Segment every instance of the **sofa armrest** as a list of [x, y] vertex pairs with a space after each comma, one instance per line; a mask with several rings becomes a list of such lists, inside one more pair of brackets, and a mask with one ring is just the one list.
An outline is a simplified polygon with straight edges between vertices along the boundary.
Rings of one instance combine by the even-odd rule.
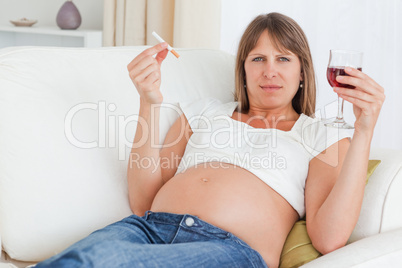
[[356, 268], [387, 267], [397, 267], [401, 263], [402, 255], [402, 228], [395, 230], [386, 232], [362, 239], [323, 256], [300, 267], [303, 268], [337, 268], [341, 267], [345, 268], [352, 267]]
[[365, 190], [363, 202], [359, 218], [355, 228], [348, 242], [351, 243], [361, 239], [367, 237], [383, 232], [392, 230], [402, 228], [402, 216], [400, 212], [402, 209], [402, 180], [402, 151], [396, 150], [373, 148], [370, 154], [370, 159], [377, 159], [381, 160], [381, 164], [377, 168], [372, 175], [369, 180]]
[[402, 152], [401, 151], [382, 149], [374, 149], [371, 154], [373, 158], [383, 159], [382, 168], [378, 171], [376, 175], [382, 179], [387, 177], [392, 178], [385, 197], [384, 200], [382, 222], [381, 220], [380, 232], [383, 232], [400, 228], [402, 228], [402, 214], [400, 213], [402, 209]]

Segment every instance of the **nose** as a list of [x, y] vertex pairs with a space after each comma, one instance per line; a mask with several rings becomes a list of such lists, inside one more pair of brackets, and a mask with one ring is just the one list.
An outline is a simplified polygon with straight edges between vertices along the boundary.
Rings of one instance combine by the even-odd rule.
[[271, 79], [277, 76], [277, 70], [274, 63], [267, 61], [264, 67], [263, 76], [267, 78], [267, 79]]

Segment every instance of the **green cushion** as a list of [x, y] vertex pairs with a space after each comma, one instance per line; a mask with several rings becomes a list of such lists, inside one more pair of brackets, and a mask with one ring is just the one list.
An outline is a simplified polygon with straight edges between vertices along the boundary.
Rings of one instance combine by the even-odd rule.
[[285, 268], [298, 267], [315, 259], [321, 255], [312, 245], [311, 241], [307, 233], [306, 224], [306, 220], [297, 221], [291, 230], [286, 240], [281, 254], [280, 263], [279, 268]]
[[[285, 242], [281, 255], [279, 267], [282, 268], [289, 268], [298, 267], [311, 261], [317, 258], [322, 255], [312, 246], [311, 241], [307, 233], [306, 222], [305, 220], [298, 220], [295, 224], [291, 230]], [[381, 160], [369, 160], [367, 172], [367, 177], [366, 184], [369, 178], [377, 167], [380, 164]]]
[[367, 172], [366, 183], [366, 185], [370, 177], [381, 162], [381, 160], [369, 160]]

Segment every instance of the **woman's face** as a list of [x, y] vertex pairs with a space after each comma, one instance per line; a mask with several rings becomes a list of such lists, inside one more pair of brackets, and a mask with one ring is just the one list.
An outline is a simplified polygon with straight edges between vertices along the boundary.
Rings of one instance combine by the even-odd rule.
[[292, 100], [299, 88], [300, 81], [302, 81], [301, 66], [299, 58], [291, 52], [281, 52], [277, 50], [269, 38], [268, 32], [266, 29], [260, 36], [256, 45], [250, 52], [247, 57], [244, 64], [246, 78], [247, 92], [251, 108], [268, 109], [280, 109], [292, 107]]

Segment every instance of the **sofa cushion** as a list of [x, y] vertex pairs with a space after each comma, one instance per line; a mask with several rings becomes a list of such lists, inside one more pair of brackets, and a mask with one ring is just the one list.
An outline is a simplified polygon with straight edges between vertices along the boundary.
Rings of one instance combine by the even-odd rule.
[[308, 235], [305, 220], [300, 220], [295, 223], [288, 235], [281, 253], [279, 268], [285, 268], [298, 267], [311, 261], [317, 258], [322, 255], [312, 246], [312, 243]]
[[370, 177], [381, 162], [381, 160], [369, 160], [367, 172], [366, 179], [366, 185], [368, 182]]
[[[3, 247], [11, 258], [23, 261], [40, 261], [53, 255], [97, 229], [131, 214], [127, 198], [126, 168], [138, 118], [139, 96], [128, 75], [126, 66], [145, 47], [103, 48], [96, 49], [27, 47], [0, 50], [0, 231]], [[179, 60], [169, 54], [162, 66], [162, 83], [161, 90], [165, 97], [166, 104], [161, 113], [161, 141], [180, 112], [174, 102], [189, 101], [206, 96], [228, 101], [233, 99], [234, 57], [221, 51], [181, 49]]]

